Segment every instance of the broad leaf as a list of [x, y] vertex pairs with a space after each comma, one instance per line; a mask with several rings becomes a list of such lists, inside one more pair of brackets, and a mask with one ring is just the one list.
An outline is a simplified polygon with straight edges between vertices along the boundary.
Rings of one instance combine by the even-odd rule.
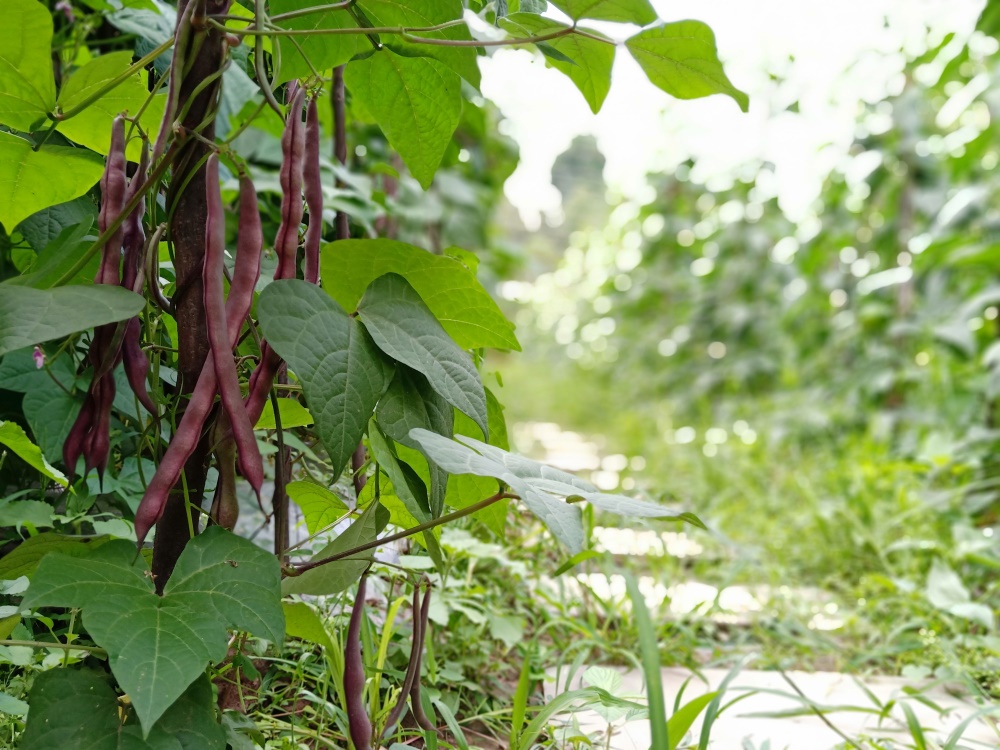
[[48, 750], [55, 748], [72, 747], [94, 750], [224, 750], [226, 743], [224, 728], [215, 721], [211, 684], [206, 677], [196, 680], [166, 712], [147, 738], [143, 739], [141, 731], [132, 718], [121, 724], [119, 700], [106, 674], [89, 669], [60, 668], [41, 673], [35, 678], [30, 695], [31, 714], [20, 743], [22, 750]]
[[413, 469], [400, 460], [392, 444], [381, 431], [373, 420], [369, 426], [368, 433], [369, 443], [374, 459], [389, 478], [395, 490], [395, 494], [404, 504], [411, 515], [420, 522], [427, 520], [430, 512], [426, 486]]
[[368, 57], [352, 61], [346, 68], [345, 83], [366, 111], [375, 119], [391, 145], [400, 155], [412, 174], [425, 189], [429, 187], [460, 120], [462, 105], [460, 77], [439, 61], [425, 57], [400, 56], [386, 47]]
[[[5, 281], [6, 285], [28, 286], [38, 289], [52, 288], [77, 262], [86, 253], [97, 238], [95, 234], [89, 234], [94, 222], [94, 217], [88, 214], [79, 224], [65, 226], [55, 238], [42, 249], [27, 272]], [[66, 284], [92, 285], [100, 263], [100, 255], [96, 252]], [[39, 214], [35, 214], [19, 225], [22, 229]], [[64, 207], [73, 204], [59, 204]], [[77, 200], [88, 201], [84, 198]]]
[[83, 557], [108, 540], [103, 538], [89, 540], [70, 537], [50, 532], [45, 532], [28, 538], [0, 559], [0, 580], [10, 580], [25, 576], [31, 577], [43, 557], [50, 553], [57, 552], [68, 557]]
[[123, 288], [105, 285], [73, 286], [42, 290], [3, 284], [0, 288], [0, 355], [101, 325], [125, 320], [138, 314], [146, 304], [143, 297]]
[[[135, 116], [150, 95], [142, 73], [137, 72], [91, 103], [77, 114], [59, 123], [57, 130], [73, 141], [101, 154], [108, 153], [110, 142], [110, 126], [115, 117], [122, 112]], [[59, 92], [57, 106], [63, 111], [68, 111], [85, 102], [88, 97], [96, 94], [130, 67], [132, 60], [132, 50], [107, 53], [95, 58], [82, 68], [72, 73]], [[166, 99], [164, 94], [153, 97], [143, 111], [140, 122], [147, 132], [155, 132], [163, 115]], [[141, 152], [141, 139], [133, 138], [128, 142], [126, 152], [129, 160], [138, 162]]]
[[488, 434], [488, 420], [484, 387], [470, 356], [452, 340], [412, 286], [399, 274], [385, 274], [370, 284], [358, 307], [359, 317], [379, 348], [394, 359], [422, 373], [427, 379], [433, 389], [459, 410], [471, 417], [484, 432]]
[[0, 445], [4, 446], [46, 477], [55, 481], [63, 486], [67, 486], [68, 482], [63, 474], [47, 462], [38, 446], [31, 442], [22, 428], [13, 421], [0, 422]]
[[[545, 45], [566, 58], [561, 60], [557, 55], [546, 54], [546, 63], [566, 75], [581, 92], [594, 114], [599, 111], [610, 89], [612, 68], [616, 48], [613, 41], [602, 42], [576, 34], [572, 34], [547, 41]], [[539, 36], [568, 28], [563, 24], [534, 14], [520, 13], [505, 18], [501, 23], [502, 27], [521, 37], [528, 36]], [[588, 29], [580, 29], [592, 35], [603, 36], [598, 32]]]
[[215, 526], [207, 529], [185, 548], [164, 591], [164, 597], [184, 604], [193, 610], [207, 612], [230, 627], [247, 631], [278, 644], [284, 639], [284, 620], [278, 605], [280, 569], [276, 558], [248, 540]]
[[296, 638], [321, 646], [331, 653], [336, 649], [318, 614], [312, 607], [303, 602], [283, 602], [282, 606], [285, 617], [287, 636]]
[[[297, 594], [320, 595], [338, 593], [345, 590], [358, 580], [370, 563], [373, 554], [370, 550], [353, 557], [325, 564], [307, 571], [300, 575], [286, 578], [282, 582], [282, 595]], [[378, 502], [373, 502], [353, 523], [330, 544], [313, 556], [312, 560], [319, 560], [373, 541], [388, 520], [388, 514]]]
[[66, 388], [71, 387], [76, 376], [76, 366], [71, 357], [65, 354], [48, 363], [48, 371], [38, 368], [33, 355], [33, 348], [26, 348], [16, 351], [7, 353], [0, 360], [0, 388], [26, 394], [38, 389], [45, 389], [47, 384], [56, 390], [60, 390], [52, 379], [54, 377]]
[[84, 196], [74, 200], [48, 207], [37, 212], [24, 220], [17, 226], [17, 230], [35, 251], [41, 253], [64, 232], [71, 227], [84, 227], [77, 240], [87, 234], [96, 222], [97, 214], [97, 206], [89, 196]]
[[[313, 74], [313, 67], [322, 72], [347, 63], [355, 56], [371, 49], [371, 44], [365, 36], [358, 34], [332, 34], [328, 35], [308, 35], [293, 37], [276, 36], [281, 63], [274, 83], [281, 83], [298, 78], [304, 78]], [[280, 28], [294, 30], [340, 29], [357, 27], [349, 12], [343, 9], [312, 13], [281, 21], [277, 24]], [[273, 16], [316, 6], [315, 0], [271, 0], [270, 11]]]
[[49, 528], [55, 525], [53, 519], [53, 507], [44, 501], [20, 499], [21, 500], [0, 501], [0, 528], [8, 527], [19, 529], [26, 525], [32, 526], [36, 529]]
[[[309, 426], [314, 423], [311, 413], [294, 398], [276, 398], [282, 429]], [[276, 422], [272, 405], [269, 400], [265, 405], [260, 417], [254, 429], [263, 430], [276, 429]]]
[[103, 171], [103, 161], [97, 154], [78, 148], [44, 145], [37, 151], [32, 150], [32, 144], [25, 139], [8, 133], [0, 132], [0, 222], [9, 233], [24, 219], [44, 208], [69, 201], [82, 195], [97, 183]]
[[711, 29], [702, 22], [690, 20], [661, 25], [641, 32], [626, 41], [626, 46], [653, 84], [678, 99], [694, 99], [720, 93], [731, 96], [745, 113], [748, 109], [749, 99], [745, 93], [735, 88], [727, 77], [718, 58], [714, 35]]
[[[404, 2], [397, 0], [359, 0], [359, 6], [369, 20], [376, 26], [403, 27], [427, 27], [462, 19], [464, 6], [461, 0], [422, 0], [418, 3]], [[387, 35], [381, 40], [408, 56], [420, 56], [432, 58], [442, 63], [478, 89], [480, 84], [480, 71], [478, 67], [476, 49], [466, 46], [443, 46], [409, 42], [397, 35]], [[420, 32], [421, 37], [436, 39], [468, 41], [472, 39], [468, 28], [463, 22], [434, 32]]]
[[47, 384], [27, 392], [22, 402], [24, 416], [43, 455], [56, 460], [61, 459], [63, 445], [82, 406], [82, 399], [71, 395], [61, 389], [50, 379]]
[[302, 383], [307, 403], [315, 421], [317, 432], [329, 454], [335, 475], [345, 468], [362, 435], [378, 400], [391, 381], [392, 367], [356, 319], [350, 317], [321, 289], [304, 281], [290, 279], [270, 283], [260, 295], [257, 308], [261, 326], [267, 339], [278, 354], [282, 356]]
[[[56, 97], [51, 55], [51, 43], [53, 31], [52, 17], [47, 5], [34, 0], [5, 0], [3, 22], [0, 26], [0, 123], [21, 131], [30, 132], [42, 123], [55, 104]], [[16, 225], [4, 222], [9, 232]], [[5, 157], [0, 153], [0, 163]]]
[[335, 494], [326, 488], [309, 481], [297, 481], [289, 483], [286, 487], [287, 494], [299, 507], [302, 511], [309, 534], [313, 535], [334, 523], [345, 515], [348, 509], [344, 502]]
[[376, 239], [372, 240], [344, 240], [328, 244], [323, 248], [321, 267], [324, 288], [346, 310], [355, 310], [370, 282], [387, 273], [402, 275], [417, 292], [455, 342], [464, 349], [487, 347], [520, 350], [512, 325], [469, 268], [454, 257], [436, 255], [413, 245], [392, 240]]
[[136, 555], [134, 545], [123, 541], [108, 542], [85, 557], [67, 558], [56, 552], [43, 558], [22, 603], [27, 607], [52, 606], [81, 608], [83, 612], [83, 623], [94, 640], [108, 652], [111, 671], [130, 698], [146, 736], [166, 709], [203, 673], [207, 664], [225, 657], [229, 626], [248, 630], [255, 635], [279, 642], [284, 634], [279, 588], [280, 574], [276, 558], [247, 541], [214, 526], [187, 544], [162, 597], [156, 595], [145, 559]]
[[[398, 365], [393, 382], [377, 406], [377, 422], [390, 438], [408, 447], [419, 449], [418, 444], [408, 436], [412, 428], [421, 427], [450, 438], [453, 431], [454, 411], [451, 405], [432, 389], [424, 376], [404, 365]], [[448, 479], [448, 474], [432, 463], [430, 467], [430, 482], [431, 486], [430, 509], [432, 517], [438, 517], [442, 512]]]
[[649, 0], [552, 0], [552, 4], [564, 12], [574, 20], [591, 19], [636, 24], [641, 26], [654, 22], [658, 17]]

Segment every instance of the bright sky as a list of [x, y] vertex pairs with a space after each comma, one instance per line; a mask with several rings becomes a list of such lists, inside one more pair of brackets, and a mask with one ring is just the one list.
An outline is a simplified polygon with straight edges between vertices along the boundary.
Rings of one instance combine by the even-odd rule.
[[[577, 135], [593, 134], [607, 160], [605, 177], [612, 189], [632, 198], [649, 200], [645, 177], [649, 171], [667, 171], [690, 155], [697, 159], [696, 181], [725, 180], [737, 167], [762, 158], [775, 164], [775, 183], [772, 187], [786, 213], [795, 220], [807, 215], [825, 174], [842, 160], [854, 133], [859, 103], [877, 101], [902, 87], [903, 50], [915, 55], [953, 31], [959, 44], [971, 34], [984, 0], [652, 0], [662, 18], [669, 21], [694, 18], [712, 26], [731, 81], [751, 96], [750, 113], [744, 115], [729, 97], [716, 96], [694, 101], [677, 101], [650, 85], [624, 48], [617, 50], [611, 92], [598, 116], [594, 116], [570, 80], [524, 50], [500, 50], [491, 58], [481, 58], [484, 94], [499, 106], [507, 120], [504, 131], [519, 143], [521, 164], [506, 184], [506, 193], [529, 227], [536, 227], [543, 215], [558, 217], [560, 196], [550, 181], [552, 163]], [[783, 111], [798, 100], [799, 113]]]

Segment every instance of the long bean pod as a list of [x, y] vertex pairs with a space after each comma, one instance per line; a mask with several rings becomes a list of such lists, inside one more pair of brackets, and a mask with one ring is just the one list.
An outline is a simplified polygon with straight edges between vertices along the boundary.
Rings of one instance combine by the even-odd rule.
[[367, 577], [367, 571], [361, 577], [345, 640], [344, 663], [344, 695], [347, 704], [345, 708], [348, 716], [349, 732], [351, 740], [356, 750], [372, 750], [372, 725], [367, 713], [364, 698], [365, 675], [361, 647], [361, 625], [364, 613]]
[[244, 404], [230, 341], [224, 294], [225, 219], [220, 187], [218, 157], [214, 154], [209, 157], [206, 167], [207, 204], [206, 243], [203, 271], [204, 304], [211, 357], [215, 368], [221, 400], [228, 417], [237, 446], [241, 472], [258, 495], [263, 481], [263, 463]]
[[295, 278], [296, 258], [298, 244], [298, 235], [303, 216], [302, 188], [305, 135], [302, 119], [302, 110], [306, 91], [302, 87], [297, 87], [291, 101], [282, 138], [283, 159], [279, 177], [282, 193], [281, 221], [275, 240], [275, 252], [278, 258], [278, 264], [274, 275], [274, 279]]
[[431, 599], [431, 587], [428, 579], [426, 592], [421, 606], [420, 617], [421, 624], [420, 633], [421, 640], [416, 655], [415, 678], [411, 685], [410, 692], [411, 710], [419, 726], [427, 731], [436, 732], [436, 728], [426, 715], [421, 700], [421, 690], [420, 677], [424, 647], [429, 627], [429, 611]]
[[309, 220], [304, 242], [304, 277], [307, 282], [319, 284], [319, 266], [323, 219], [323, 197], [320, 167], [320, 132], [317, 103], [314, 97], [308, 104], [306, 120], [304, 152], [303, 177], [304, 191]]
[[421, 611], [420, 586], [415, 584], [413, 593], [412, 608], [412, 631], [410, 656], [401, 691], [396, 703], [387, 718], [381, 736], [383, 740], [389, 735], [402, 715], [411, 692], [414, 681], [418, 676], [420, 665], [419, 652], [423, 645], [422, 631], [423, 625]]

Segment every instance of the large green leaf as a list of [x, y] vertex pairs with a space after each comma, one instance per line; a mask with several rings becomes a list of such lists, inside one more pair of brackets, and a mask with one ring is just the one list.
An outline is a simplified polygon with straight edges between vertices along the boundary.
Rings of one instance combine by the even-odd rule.
[[[46, 5], [35, 0], [7, 0], [3, 5], [3, 23], [0, 27], [0, 123], [22, 131], [31, 131], [42, 123], [55, 104], [56, 96], [51, 54], [53, 27], [50, 11]], [[10, 231], [14, 225], [4, 223]], [[5, 157], [0, 152], [0, 163]]]
[[276, 642], [283, 638], [283, 616], [280, 604], [280, 571], [276, 559], [264, 550], [215, 526], [188, 543], [161, 598], [155, 594], [146, 560], [135, 553], [134, 545], [123, 541], [111, 541], [84, 557], [68, 558], [56, 552], [43, 557], [23, 601], [25, 607], [52, 606], [82, 608], [84, 624], [92, 638], [107, 651], [112, 672], [130, 698], [145, 734], [211, 662], [223, 659], [227, 649], [227, 627], [236, 627]]
[[98, 182], [103, 171], [103, 161], [97, 154], [78, 148], [44, 145], [37, 151], [32, 150], [32, 144], [23, 138], [7, 133], [0, 132], [0, 221], [9, 233], [24, 219], [44, 208], [74, 199], [82, 195]]
[[45, 208], [24, 220], [18, 225], [17, 230], [34, 250], [40, 253], [70, 227], [84, 226], [80, 237], [86, 234], [97, 221], [97, 206], [89, 196], [83, 196], [77, 199]]
[[38, 446], [31, 442], [21, 427], [16, 423], [9, 421], [0, 421], [0, 445], [7, 447], [23, 460], [45, 476], [64, 486], [68, 485], [65, 476], [47, 462]]
[[400, 460], [391, 442], [382, 432], [374, 421], [369, 424], [368, 436], [373, 458], [388, 477], [393, 486], [396, 495], [404, 504], [411, 515], [420, 522], [427, 520], [430, 513], [426, 486], [423, 481], [412, 468]]
[[[377, 407], [377, 422], [392, 439], [408, 447], [419, 449], [418, 444], [408, 436], [412, 428], [421, 427], [449, 437], [453, 434], [454, 408], [431, 387], [426, 378], [419, 373], [403, 365], [398, 365], [395, 377]], [[434, 464], [430, 464], [430, 510], [433, 517], [439, 516], [443, 507], [449, 475]]]
[[9, 580], [24, 576], [31, 577], [41, 559], [49, 553], [58, 552], [66, 556], [78, 557], [87, 555], [91, 550], [106, 542], [107, 538], [85, 539], [71, 537], [49, 532], [45, 532], [28, 538], [0, 559], [0, 580]]
[[[370, 550], [353, 557], [325, 564], [307, 571], [300, 575], [286, 578], [282, 582], [282, 595], [301, 594], [321, 595], [337, 593], [345, 590], [358, 580], [370, 563], [373, 554]], [[319, 560], [373, 541], [388, 521], [388, 513], [377, 501], [370, 504], [353, 523], [331, 543], [313, 556], [312, 560]]]
[[282, 356], [302, 383], [307, 403], [315, 421], [317, 433], [328, 451], [335, 475], [343, 470], [361, 438], [378, 400], [391, 381], [392, 367], [356, 319], [349, 316], [321, 289], [304, 281], [291, 279], [270, 283], [260, 295], [257, 308], [261, 326], [267, 339], [278, 354]]
[[60, 460], [62, 453], [62, 447], [82, 406], [82, 396], [78, 398], [62, 390], [50, 379], [47, 384], [27, 392], [21, 404], [25, 418], [43, 455], [54, 460]]
[[587, 18], [591, 19], [645, 25], [657, 21], [657, 14], [648, 0], [551, 0], [554, 5], [575, 20]]
[[352, 61], [346, 68], [345, 81], [353, 95], [376, 121], [391, 145], [400, 155], [412, 174], [425, 189], [429, 187], [460, 120], [462, 107], [460, 77], [441, 62], [427, 57], [400, 56], [386, 47], [367, 57]]
[[285, 614], [286, 628], [288, 636], [323, 646], [330, 653], [334, 652], [335, 647], [318, 614], [313, 608], [304, 602], [283, 602], [282, 606]]
[[[78, 223], [65, 226], [59, 232], [57, 236], [46, 245], [26, 272], [5, 281], [5, 285], [28, 286], [38, 289], [49, 289], [56, 285], [76, 264], [90, 248], [97, 237], [91, 233], [95, 217], [87, 215]], [[66, 284], [92, 285], [100, 263], [100, 255], [95, 253]], [[18, 225], [23, 228], [40, 214], [36, 214]], [[65, 206], [72, 204], [59, 204]]]
[[652, 83], [672, 96], [681, 99], [693, 99], [721, 93], [732, 97], [744, 112], [748, 110], [749, 100], [745, 93], [735, 88], [727, 77], [718, 58], [714, 34], [705, 23], [689, 20], [662, 25], [642, 31], [626, 41], [627, 48], [642, 68]]
[[395, 273], [404, 277], [418, 293], [450, 336], [464, 349], [487, 347], [520, 350], [512, 325], [469, 268], [454, 257], [433, 254], [413, 245], [393, 240], [376, 239], [372, 240], [344, 240], [328, 244], [322, 249], [321, 274], [324, 288], [345, 310], [355, 310], [370, 282], [387, 273]]
[[47, 369], [39, 369], [35, 361], [33, 347], [6, 353], [0, 360], [0, 389], [26, 394], [36, 390], [45, 390], [49, 384], [53, 389], [61, 390], [52, 379], [55, 378], [65, 388], [71, 387], [76, 376], [76, 366], [69, 354], [64, 354], [49, 362]]
[[128, 319], [138, 314], [146, 304], [144, 298], [134, 292], [118, 287], [106, 285], [75, 286], [41, 290], [4, 284], [0, 286], [0, 355], [28, 346], [40, 343], [93, 327]]
[[196, 542], [189, 544], [178, 561], [164, 591], [164, 597], [179, 602], [193, 610], [212, 613], [215, 619], [233, 628], [247, 631], [279, 644], [284, 638], [284, 620], [277, 603], [280, 569], [276, 558], [249, 541], [216, 526], [209, 528], [197, 537]]
[[[313, 67], [322, 72], [349, 62], [353, 57], [371, 48], [369, 40], [361, 34], [332, 34], [328, 35], [311, 35], [292, 37], [278, 36], [277, 40], [280, 57], [280, 66], [274, 83], [282, 83], [289, 80], [308, 77], [313, 74]], [[356, 28], [357, 24], [345, 9], [311, 13], [278, 22], [280, 28], [292, 30], [310, 30]], [[271, 0], [270, 11], [273, 16], [316, 6], [315, 0]]]
[[[115, 117], [123, 111], [135, 116], [150, 95], [141, 73], [137, 72], [98, 98], [72, 117], [60, 122], [57, 129], [71, 140], [105, 155], [110, 147], [110, 126]], [[73, 73], [63, 85], [58, 95], [57, 106], [63, 111], [68, 111], [85, 102], [87, 98], [99, 92], [131, 66], [133, 54], [130, 49], [101, 55]], [[149, 132], [155, 132], [163, 115], [166, 98], [164, 94], [153, 97], [142, 113], [140, 124]], [[141, 139], [133, 138], [126, 147], [129, 160], [138, 162], [141, 152]]]
[[289, 483], [286, 487], [287, 494], [301, 509], [306, 522], [307, 529], [310, 535], [315, 534], [334, 523], [345, 515], [348, 509], [345, 503], [335, 494], [326, 488], [309, 481], [296, 481]]
[[[278, 412], [283, 430], [295, 427], [311, 426], [314, 422], [311, 413], [294, 398], [277, 398]], [[276, 429], [277, 425], [272, 405], [268, 400], [254, 428], [258, 430], [265, 430]]]
[[[575, 34], [546, 41], [546, 46], [569, 59], [561, 59], [550, 54], [546, 56], [546, 64], [565, 74], [581, 92], [593, 112], [599, 111], [610, 89], [612, 68], [616, 46], [610, 38], [606, 43]], [[519, 13], [503, 19], [500, 26], [520, 37], [539, 36], [564, 29], [566, 25], [535, 14]], [[592, 35], [601, 36], [598, 32], [588, 29], [581, 29]]]
[[[358, 5], [374, 26], [405, 27], [428, 27], [462, 19], [463, 14], [463, 3], [459, 0], [422, 0], [418, 3], [401, 0], [359, 0]], [[424, 56], [434, 58], [448, 67], [478, 89], [480, 84], [480, 71], [478, 67], [476, 50], [468, 46], [454, 46], [432, 45], [408, 42], [397, 35], [387, 36], [382, 40], [408, 56]], [[468, 41], [472, 39], [468, 27], [462, 23], [433, 32], [421, 32], [418, 36], [435, 39]]]
[[89, 669], [58, 668], [42, 673], [35, 678], [30, 695], [31, 713], [19, 746], [24, 750], [47, 750], [70, 747], [91, 750], [223, 750], [226, 746], [225, 730], [215, 720], [212, 685], [206, 677], [196, 680], [166, 712], [145, 740], [133, 717], [122, 723], [118, 698], [106, 674]]
[[488, 420], [484, 388], [477, 371], [469, 355], [452, 340], [412, 286], [400, 275], [391, 273], [380, 277], [370, 284], [358, 307], [359, 317], [379, 348], [394, 359], [420, 372], [426, 377], [432, 388], [456, 408], [471, 417], [484, 432], [488, 434]]

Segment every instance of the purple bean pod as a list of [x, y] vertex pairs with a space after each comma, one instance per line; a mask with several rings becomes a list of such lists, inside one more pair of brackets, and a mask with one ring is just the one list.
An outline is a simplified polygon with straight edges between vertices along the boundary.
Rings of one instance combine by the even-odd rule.
[[304, 242], [305, 253], [304, 264], [304, 277], [307, 282], [319, 284], [320, 247], [322, 238], [323, 214], [323, 197], [320, 167], [320, 131], [316, 98], [312, 98], [308, 104], [306, 122], [304, 153], [303, 176], [304, 191], [309, 220]]
[[365, 675], [361, 647], [361, 636], [360, 629], [364, 613], [367, 576], [367, 571], [360, 579], [345, 641], [344, 662], [344, 692], [346, 703], [345, 709], [348, 716], [350, 738], [356, 750], [372, 750], [372, 725], [367, 713], [364, 697]]

